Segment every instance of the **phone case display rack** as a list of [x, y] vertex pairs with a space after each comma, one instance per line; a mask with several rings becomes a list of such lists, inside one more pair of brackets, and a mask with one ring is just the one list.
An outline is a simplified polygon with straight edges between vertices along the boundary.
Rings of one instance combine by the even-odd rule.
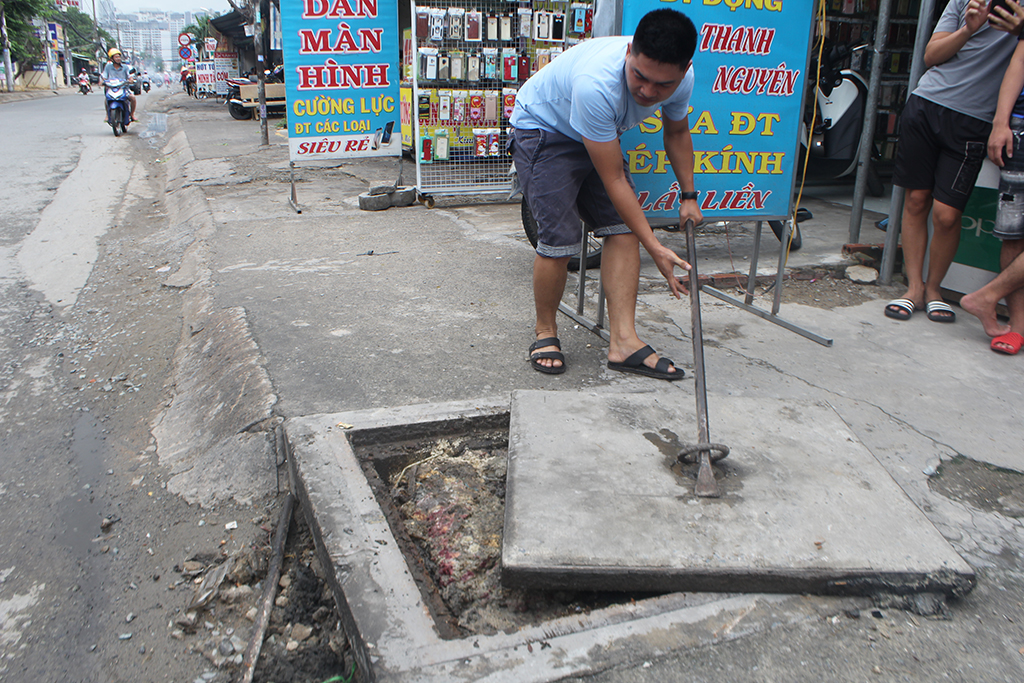
[[510, 156], [507, 151], [509, 122], [518, 89], [530, 76], [568, 48], [590, 36], [594, 10], [592, 3], [564, 1], [481, 0], [465, 2], [423, 2], [411, 1], [412, 26], [404, 57], [412, 91], [411, 113], [413, 124], [412, 151], [416, 164], [416, 182], [420, 195], [508, 193], [511, 189]]

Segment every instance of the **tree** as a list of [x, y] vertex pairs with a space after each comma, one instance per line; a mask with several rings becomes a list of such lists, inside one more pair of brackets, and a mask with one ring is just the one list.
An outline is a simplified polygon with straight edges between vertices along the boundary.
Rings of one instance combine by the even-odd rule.
[[44, 61], [45, 53], [42, 42], [35, 36], [36, 27], [31, 22], [36, 17], [47, 18], [53, 13], [46, 0], [0, 0], [0, 12], [5, 18], [11, 59], [18, 62], [18, 71], [14, 78], [21, 77], [34, 63]]
[[207, 37], [213, 37], [213, 28], [210, 23], [210, 17], [206, 15], [196, 17], [195, 23], [189, 25], [183, 28], [182, 32], [194, 35], [199, 43], [204, 42]]
[[92, 17], [72, 7], [64, 13], [61, 21], [67, 33], [70, 46], [72, 51], [82, 52], [92, 55], [101, 48], [101, 40], [106, 41], [106, 45], [115, 45], [117, 41], [103, 28], [94, 26]]

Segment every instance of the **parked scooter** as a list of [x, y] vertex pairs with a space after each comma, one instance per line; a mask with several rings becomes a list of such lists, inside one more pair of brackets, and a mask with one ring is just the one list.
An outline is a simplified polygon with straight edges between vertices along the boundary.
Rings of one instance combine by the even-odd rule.
[[112, 79], [105, 82], [104, 88], [107, 111], [107, 121], [112, 128], [115, 136], [119, 136], [126, 131], [131, 121], [130, 103], [128, 98], [126, 81]]
[[[862, 76], [854, 69], [843, 69], [839, 66], [855, 52], [868, 46], [860, 46], [852, 49], [846, 44], [829, 45], [827, 43], [822, 53], [820, 76], [816, 84], [817, 114], [812, 122], [808, 108], [801, 136], [801, 157], [807, 153], [807, 127], [811, 126], [812, 134], [806, 173], [807, 180], [819, 181], [852, 177], [856, 174], [860, 143], [867, 101], [868, 85]], [[884, 185], [873, 162], [877, 154], [873, 149], [867, 171], [867, 191], [872, 196], [878, 197], [884, 193]], [[798, 168], [803, 169], [803, 157]]]
[[[228, 92], [226, 101], [231, 117], [237, 120], [250, 120], [253, 116], [255, 110], [251, 107], [246, 107], [241, 97], [241, 87], [258, 83], [257, 73], [252, 73], [239, 78], [227, 78]], [[264, 70], [265, 83], [284, 83], [284, 65], [279, 65], [272, 70]], [[278, 110], [284, 111], [282, 107], [269, 107], [267, 112], [274, 113]]]
[[253, 84], [249, 78], [228, 78], [226, 81], [228, 88], [228, 92], [226, 100], [230, 115], [237, 120], [248, 120], [252, 118], [252, 109], [242, 105], [240, 86]]

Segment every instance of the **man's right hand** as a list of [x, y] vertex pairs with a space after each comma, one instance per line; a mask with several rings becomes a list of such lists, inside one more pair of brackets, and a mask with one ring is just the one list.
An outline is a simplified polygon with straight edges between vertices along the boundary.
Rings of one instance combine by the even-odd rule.
[[673, 271], [676, 266], [687, 272], [692, 267], [673, 251], [659, 242], [656, 249], [650, 253], [661, 274], [665, 277], [672, 293], [678, 299], [683, 294], [689, 294], [685, 282], [678, 279]]
[[1013, 145], [1013, 134], [1008, 125], [994, 125], [988, 141], [988, 155], [990, 160], [999, 167], [1004, 167], [1003, 153], [1005, 152], [1006, 157], [1012, 157]]

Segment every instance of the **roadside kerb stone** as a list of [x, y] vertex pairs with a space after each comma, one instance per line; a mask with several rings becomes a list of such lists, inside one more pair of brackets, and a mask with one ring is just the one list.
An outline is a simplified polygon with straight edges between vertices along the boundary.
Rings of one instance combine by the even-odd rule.
[[642, 658], [652, 658], [685, 648], [694, 648], [867, 605], [863, 599], [780, 595], [670, 594], [551, 621], [509, 633], [442, 640], [353, 450], [353, 444], [379, 443], [463, 431], [476, 423], [484, 429], [508, 419], [509, 400], [499, 398], [290, 418], [285, 422], [291, 479], [313, 533], [317, 549], [362, 670], [374, 681], [410, 682], [443, 680], [524, 683], [593, 673]]
[[175, 115], [168, 120], [169, 140], [165, 147], [168, 162], [165, 169], [170, 230], [187, 244], [177, 270], [165, 280], [165, 285], [182, 289], [182, 334], [173, 358], [171, 401], [154, 419], [150, 429], [156, 439], [158, 460], [171, 471], [167, 490], [183, 496], [189, 503], [211, 506], [233, 498], [242, 505], [273, 491], [275, 477], [270, 466], [275, 452], [273, 408], [277, 400], [260, 352], [250, 332], [244, 307], [217, 308], [210, 290], [207, 241], [215, 230], [215, 223], [204, 194], [198, 187], [183, 185], [187, 167], [194, 159], [187, 137]]

